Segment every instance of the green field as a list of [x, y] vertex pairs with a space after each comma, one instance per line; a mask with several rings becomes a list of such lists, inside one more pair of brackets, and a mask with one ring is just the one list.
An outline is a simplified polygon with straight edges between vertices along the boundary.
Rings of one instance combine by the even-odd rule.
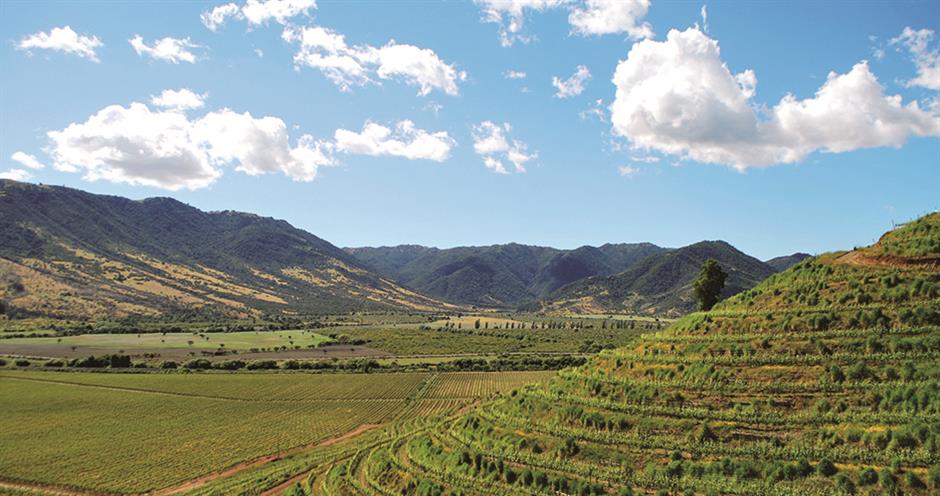
[[241, 462], [345, 433], [363, 424], [383, 424], [452, 411], [468, 402], [548, 377], [551, 373], [535, 372], [476, 374], [241, 374], [149, 374], [38, 372], [4, 371], [0, 375], [0, 397], [17, 400], [0, 402], [3, 428], [0, 432], [0, 478], [8, 480], [57, 485], [107, 492], [140, 492], [162, 488]]

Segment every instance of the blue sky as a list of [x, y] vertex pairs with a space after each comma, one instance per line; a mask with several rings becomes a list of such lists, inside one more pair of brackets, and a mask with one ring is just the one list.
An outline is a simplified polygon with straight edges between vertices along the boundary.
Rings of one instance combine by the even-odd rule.
[[[201, 19], [226, 2], [4, 2], [0, 3], [0, 175], [130, 197], [170, 196], [205, 210], [233, 209], [281, 218], [341, 246], [422, 244], [442, 247], [514, 242], [562, 247], [644, 241], [675, 247], [706, 239], [723, 239], [761, 259], [802, 250], [813, 253], [868, 244], [891, 225], [940, 208], [940, 39], [940, 10], [935, 2], [620, 2], [620, 10], [604, 11], [601, 1], [525, 0], [442, 2], [236, 1], [221, 24]], [[191, 90], [163, 96], [197, 98], [196, 109], [155, 103], [164, 90]], [[342, 62], [341, 69], [320, 70], [325, 61]], [[578, 83], [576, 75], [582, 65], [591, 76]], [[140, 52], [130, 42], [137, 34], [144, 45]], [[525, 78], [507, 78], [508, 71], [525, 72]], [[176, 50], [162, 38], [183, 40]]]

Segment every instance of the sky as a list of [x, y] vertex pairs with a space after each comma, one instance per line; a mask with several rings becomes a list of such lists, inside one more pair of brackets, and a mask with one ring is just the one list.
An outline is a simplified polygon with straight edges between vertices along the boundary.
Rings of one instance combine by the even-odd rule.
[[650, 242], [675, 248], [705, 239], [722, 239], [761, 259], [800, 251], [815, 253], [870, 244], [895, 224], [940, 209], [940, 11], [937, 1], [893, 2], [662, 2], [642, 0], [482, 0], [476, 1], [274, 0], [122, 2], [121, 1], [0, 1], [0, 177], [136, 198], [169, 196], [204, 210], [237, 210], [280, 218], [340, 246], [416, 244], [443, 247], [514, 242], [568, 248], [612, 242]]

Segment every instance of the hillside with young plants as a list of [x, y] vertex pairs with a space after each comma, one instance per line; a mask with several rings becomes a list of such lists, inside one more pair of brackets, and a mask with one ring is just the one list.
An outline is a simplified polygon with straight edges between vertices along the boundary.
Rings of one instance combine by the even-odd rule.
[[316, 494], [549, 494], [664, 495], [707, 494], [820, 496], [846, 494], [938, 494], [940, 490], [940, 226], [940, 214], [932, 214], [891, 231], [872, 247], [810, 258], [717, 305], [712, 311], [689, 314], [664, 331], [643, 335], [627, 347], [603, 352], [580, 368], [564, 370], [547, 385], [529, 386], [437, 426], [364, 449], [344, 461], [311, 471], [304, 483]]
[[437, 310], [448, 306], [438, 301], [413, 292], [373, 272], [339, 248], [284, 221], [240, 212], [204, 212], [170, 198], [151, 198], [138, 201], [112, 196], [96, 195], [73, 189], [0, 180], [0, 313], [17, 317], [39, 316], [76, 319], [110, 319], [137, 316], [155, 317], [196, 315], [245, 318], [265, 314], [291, 315], [307, 312], [332, 312], [354, 310]]

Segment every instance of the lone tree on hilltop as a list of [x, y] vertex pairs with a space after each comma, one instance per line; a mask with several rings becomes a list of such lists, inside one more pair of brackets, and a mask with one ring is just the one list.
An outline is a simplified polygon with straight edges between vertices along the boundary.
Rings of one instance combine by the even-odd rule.
[[695, 281], [693, 286], [695, 295], [699, 301], [699, 309], [703, 311], [709, 311], [719, 300], [721, 291], [724, 287], [727, 275], [715, 259], [709, 259], [704, 262], [698, 277]]

